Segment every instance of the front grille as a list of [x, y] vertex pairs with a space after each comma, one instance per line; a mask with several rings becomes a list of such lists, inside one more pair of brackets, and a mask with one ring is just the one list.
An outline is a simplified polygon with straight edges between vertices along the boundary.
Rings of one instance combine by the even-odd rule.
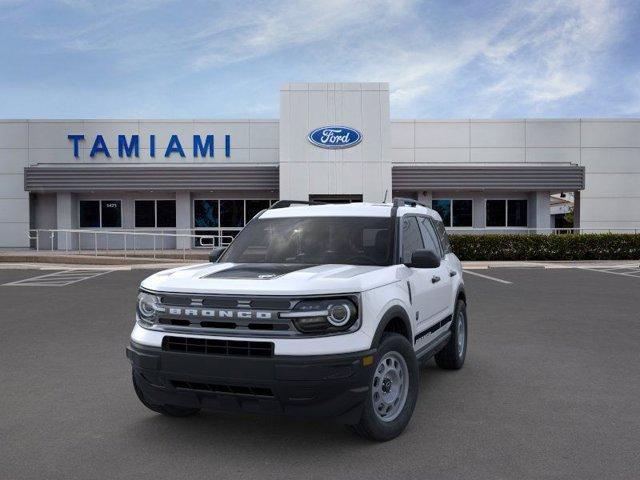
[[274, 344], [270, 342], [238, 341], [234, 340], [210, 339], [183, 337], [165, 336], [162, 343], [163, 350], [176, 352], [212, 355], [235, 356], [254, 357], [273, 357]]
[[190, 390], [203, 391], [217, 393], [263, 397], [274, 397], [274, 394], [270, 388], [251, 386], [240, 386], [217, 384], [213, 384], [194, 382], [176, 380], [172, 380], [171, 383], [174, 388]]

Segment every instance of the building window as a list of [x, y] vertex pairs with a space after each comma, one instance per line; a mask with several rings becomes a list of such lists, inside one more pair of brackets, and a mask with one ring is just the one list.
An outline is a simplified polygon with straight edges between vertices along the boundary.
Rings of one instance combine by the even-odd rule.
[[473, 200], [443, 199], [434, 199], [431, 206], [440, 214], [446, 227], [473, 227]]
[[176, 202], [173, 200], [135, 200], [135, 228], [175, 228], [176, 222]]
[[92, 200], [90, 201], [79, 201], [80, 228], [120, 228], [122, 224], [121, 200]]
[[527, 200], [486, 200], [486, 227], [528, 227], [528, 204]]
[[220, 200], [220, 218], [221, 226], [226, 227], [244, 227], [244, 200]]
[[508, 208], [507, 207], [508, 214], [507, 225], [510, 227], [528, 227], [528, 215], [527, 200], [507, 200]]
[[256, 215], [261, 211], [269, 208], [270, 204], [270, 200], [246, 200], [246, 222], [248, 222]]

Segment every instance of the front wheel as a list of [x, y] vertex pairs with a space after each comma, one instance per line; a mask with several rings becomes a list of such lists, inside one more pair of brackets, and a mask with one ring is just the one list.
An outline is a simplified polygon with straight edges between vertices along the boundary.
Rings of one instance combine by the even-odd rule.
[[435, 355], [435, 359], [436, 363], [440, 368], [454, 370], [462, 368], [465, 360], [467, 347], [467, 318], [466, 305], [464, 301], [460, 299], [457, 302], [452, 321], [451, 332], [451, 337], [443, 349]]
[[419, 372], [418, 365], [412, 345], [403, 336], [393, 333], [388, 333], [383, 336], [376, 358], [376, 362], [370, 382], [370, 392], [365, 403], [361, 419], [353, 428], [355, 432], [366, 438], [377, 441], [385, 441], [390, 440], [400, 435], [410, 421], [418, 397], [419, 385]]

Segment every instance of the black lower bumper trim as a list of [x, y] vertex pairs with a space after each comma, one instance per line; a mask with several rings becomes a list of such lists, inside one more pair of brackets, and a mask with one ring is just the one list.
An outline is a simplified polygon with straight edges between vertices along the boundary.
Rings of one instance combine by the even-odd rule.
[[315, 356], [238, 357], [171, 352], [131, 343], [126, 352], [131, 363], [136, 380], [146, 399], [152, 404], [204, 408], [216, 410], [260, 412], [307, 418], [332, 418], [345, 423], [356, 423], [360, 417], [362, 405], [367, 396], [373, 365], [363, 366], [362, 357], [375, 354], [375, 350], [347, 354]]

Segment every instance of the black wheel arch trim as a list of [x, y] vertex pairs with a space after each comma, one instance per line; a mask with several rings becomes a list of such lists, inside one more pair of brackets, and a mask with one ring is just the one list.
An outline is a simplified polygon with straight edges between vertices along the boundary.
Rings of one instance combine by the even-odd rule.
[[407, 332], [407, 340], [413, 344], [413, 332], [408, 314], [402, 306], [394, 305], [388, 309], [382, 317], [375, 332], [372, 344], [372, 348], [377, 347], [380, 343], [383, 334], [389, 322], [394, 319], [398, 318], [402, 321]]

